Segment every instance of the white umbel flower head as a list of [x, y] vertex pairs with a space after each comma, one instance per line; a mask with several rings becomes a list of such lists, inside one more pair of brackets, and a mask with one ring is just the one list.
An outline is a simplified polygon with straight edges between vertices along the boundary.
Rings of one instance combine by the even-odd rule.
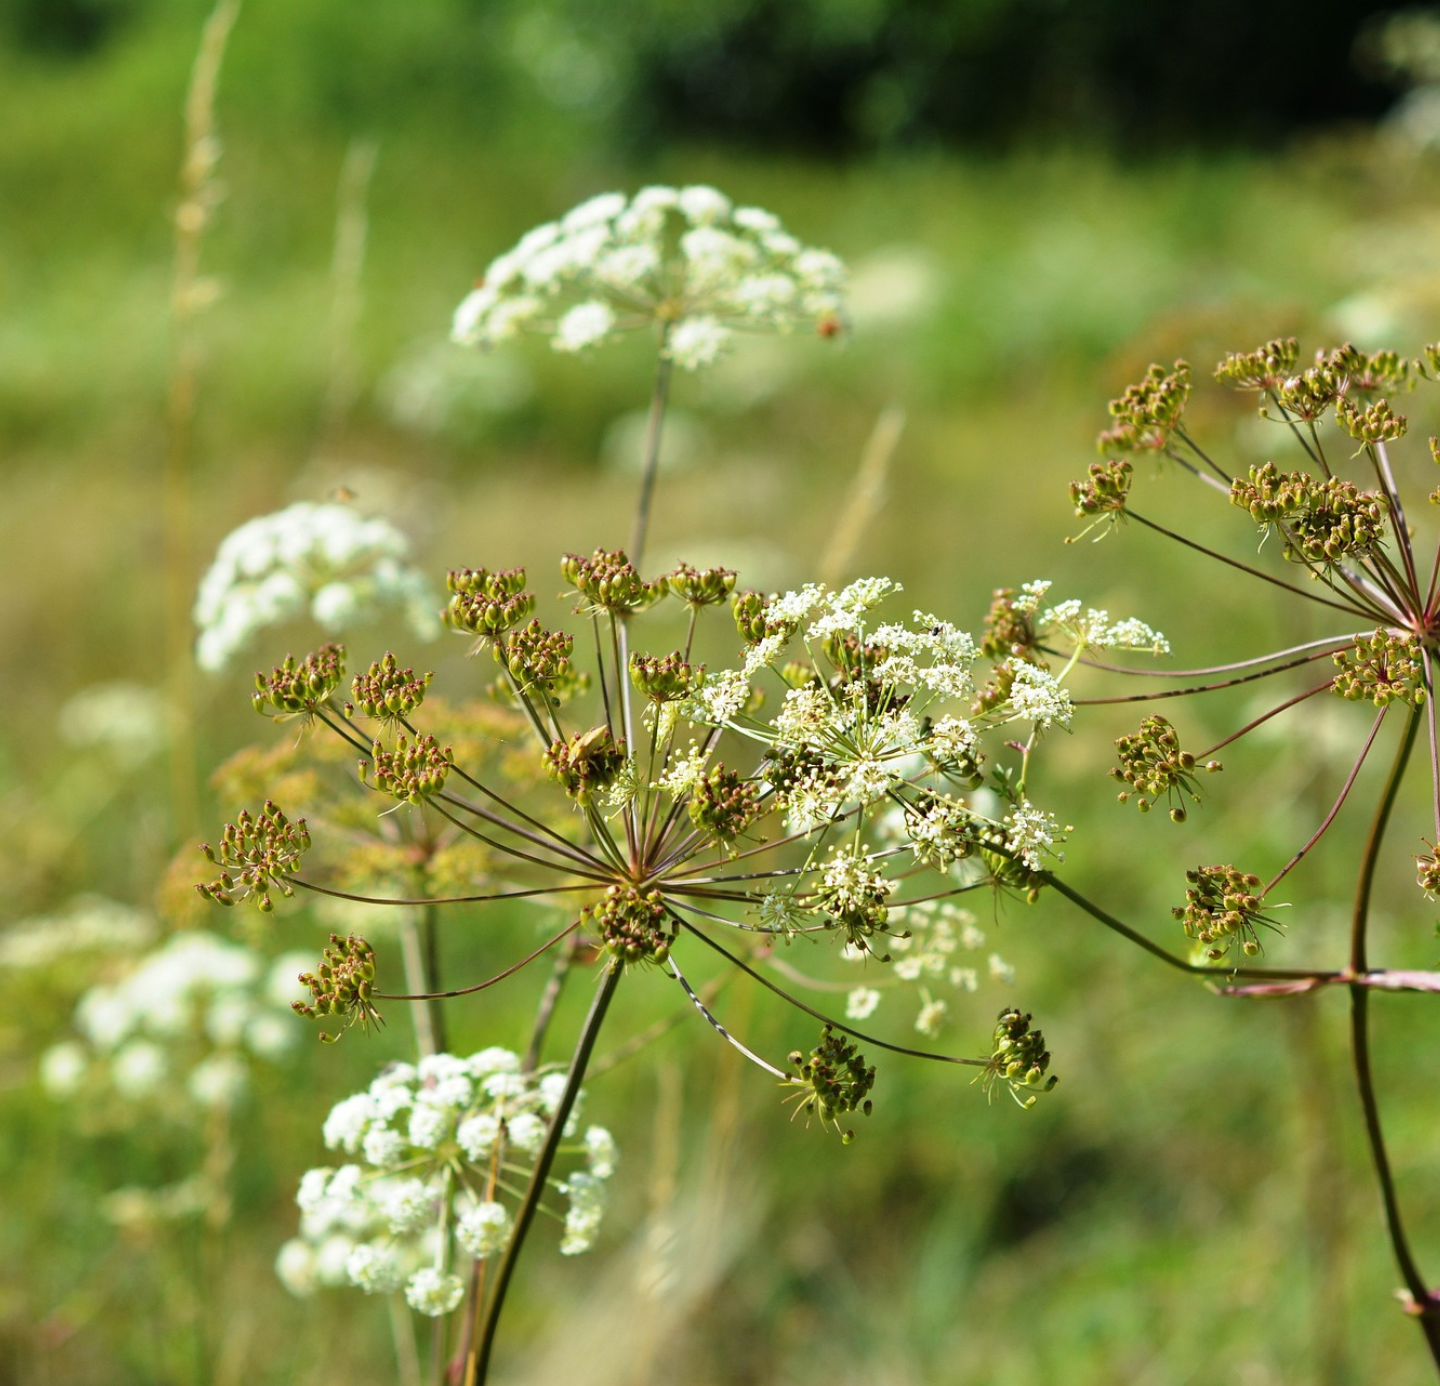
[[370, 619], [386, 608], [401, 609], [417, 635], [427, 639], [438, 633], [438, 600], [423, 575], [408, 563], [408, 539], [385, 519], [367, 519], [343, 504], [300, 502], [281, 511], [252, 519], [224, 538], [198, 589], [193, 615], [198, 632], [196, 658], [202, 669], [220, 671], [261, 630], [307, 614], [330, 632]]
[[[301, 1239], [321, 1259], [327, 1239], [344, 1235], [341, 1280], [371, 1292], [405, 1285], [407, 1299], [420, 1313], [450, 1313], [452, 1278], [447, 1271], [457, 1256], [486, 1257], [503, 1248], [513, 1228], [513, 1184], [505, 1183], [483, 1202], [473, 1191], [490, 1187], [497, 1167], [523, 1181], [546, 1138], [567, 1081], [565, 1073], [522, 1073], [519, 1055], [496, 1046], [466, 1057], [442, 1053], [425, 1056], [417, 1065], [393, 1064], [362, 1092], [344, 1098], [332, 1108], [324, 1123], [324, 1142], [356, 1160], [338, 1169], [310, 1170], [300, 1181]], [[582, 1166], [571, 1178], [578, 1193], [570, 1197], [574, 1224], [567, 1234], [570, 1252], [581, 1250], [597, 1232], [604, 1203], [603, 1181], [613, 1173], [618, 1157], [611, 1133], [595, 1125], [579, 1136], [573, 1108], [559, 1147], [560, 1156]]]
[[451, 1312], [460, 1304], [465, 1292], [464, 1281], [458, 1276], [429, 1266], [415, 1272], [406, 1283], [405, 1296], [408, 1304], [416, 1311], [429, 1317], [440, 1317]]
[[735, 208], [729, 198], [712, 187], [697, 185], [680, 188], [649, 187], [629, 198], [617, 193], [600, 194], [579, 205], [557, 222], [538, 227], [490, 264], [481, 283], [463, 300], [453, 316], [452, 337], [464, 345], [494, 346], [527, 329], [548, 336], [555, 351], [573, 353], [597, 346], [630, 329], [661, 326], [668, 358], [681, 368], [694, 371], [715, 362], [728, 346], [733, 328], [786, 332], [807, 326], [829, 337], [841, 329], [844, 267], [829, 251], [803, 247], [770, 212], [751, 207]]

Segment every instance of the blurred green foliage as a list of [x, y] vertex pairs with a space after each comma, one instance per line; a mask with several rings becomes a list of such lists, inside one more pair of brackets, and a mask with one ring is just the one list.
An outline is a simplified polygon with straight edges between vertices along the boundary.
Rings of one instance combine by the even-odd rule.
[[[408, 527], [432, 576], [457, 563], [528, 563], [534, 572], [624, 532], [634, 477], [612, 463], [646, 388], [640, 354], [577, 365], [537, 350], [473, 359], [444, 345], [449, 311], [494, 253], [590, 191], [651, 181], [711, 181], [851, 259], [857, 275], [854, 341], [759, 343], [675, 398], [692, 444], [661, 480], [655, 555], [737, 563], [760, 586], [807, 577], [837, 520], [864, 436], [887, 403], [908, 409], [907, 429], [853, 570], [891, 570], [918, 604], [975, 625], [994, 586], [1035, 577], [1166, 630], [1185, 664], [1324, 632], [1133, 533], [1068, 550], [1067, 482], [1083, 473], [1105, 400], [1154, 358], [1208, 359], [1287, 330], [1314, 346], [1368, 332], [1415, 350], [1440, 306], [1434, 170], [1365, 137], [1250, 155], [1177, 155], [1124, 167], [1090, 145], [997, 158], [927, 152], [849, 165], [734, 151], [664, 138], [675, 91], [644, 76], [769, 11], [622, 7], [603, 26], [636, 66], [605, 79], [656, 103], [628, 145], [584, 104], [556, 110], [597, 27], [565, 57], [570, 10], [492, 4], [251, 4], [236, 29], [218, 106], [226, 200], [203, 256], [224, 292], [204, 318], [195, 569], [242, 519], [343, 484]], [[1233, 1006], [1133, 959], [1056, 902], [998, 908], [981, 922], [1021, 975], [1017, 994], [1042, 1020], [1064, 1084], [1028, 1116], [940, 1074], [885, 1064], [874, 1116], [848, 1151], [785, 1122], [777, 1094], [694, 1021], [591, 1087], [624, 1155], [607, 1261], [562, 1263], [537, 1244], [505, 1335], [507, 1380], [575, 1380], [542, 1362], [545, 1341], [581, 1346], [589, 1381], [796, 1382], [1334, 1383], [1417, 1378], [1416, 1333], [1398, 1312], [1338, 1040], [1339, 1000]], [[159, 760], [123, 767], [61, 738], [57, 708], [101, 679], [162, 684], [159, 495], [167, 366], [166, 301], [180, 106], [204, 6], [186, 0], [30, 5], [8, 11], [0, 65], [0, 428], [0, 688], [0, 881], [10, 922], [89, 889], [148, 903], [176, 845]], [[218, 1247], [188, 1230], [116, 1229], [98, 1213], [105, 1192], [181, 1176], [194, 1152], [116, 1133], [87, 1135], [37, 1088], [34, 1065], [94, 973], [79, 961], [53, 974], [15, 976], [0, 1033], [0, 1381], [388, 1381], [392, 1356], [383, 1310], [343, 1293], [299, 1304], [272, 1279], [270, 1260], [294, 1227], [293, 1180], [319, 1158], [322, 1113], [405, 1047], [403, 1015], [375, 1042], [354, 1036], [258, 1089], [240, 1136], [234, 1225]], [[1105, 775], [1116, 723], [1061, 745], [1076, 880], [1165, 930], [1185, 867], [1241, 841], [1278, 855], [1326, 807], [1335, 769], [1318, 734], [1252, 752], [1269, 788], [1254, 801], [1218, 786], [1185, 828], [1131, 821]], [[1433, 1099], [1421, 1080], [1437, 1023], [1417, 998], [1379, 1002], [1381, 1093], [1422, 1261], [1440, 1251]], [[342, 426], [325, 431], [322, 404], [334, 367], [329, 266], [338, 172], [352, 136], [379, 140], [358, 331], [346, 342], [362, 391]], [[455, 915], [446, 964], [466, 981], [518, 956], [536, 934], [531, 916]], [[211, 766], [247, 740], [295, 736], [254, 720], [243, 673], [203, 687], [200, 762]], [[538, 971], [453, 1012], [458, 1048], [517, 1039], [543, 980]], [[1338, 835], [1295, 897], [1293, 935], [1335, 940], [1350, 860]], [[1396, 965], [1434, 964], [1399, 843], [1379, 936]], [[768, 1053], [814, 1037], [736, 982], [717, 1004], [725, 1022]], [[474, 692], [474, 666], [377, 630], [367, 660], [389, 641], [449, 693]], [[839, 52], [908, 10], [828, 7], [823, 41]], [[656, 982], [619, 1018], [613, 1042], [684, 1005]], [[1221, 531], [1225, 508], [1199, 518], [1182, 477], [1164, 477], [1151, 508]], [[700, 1192], [723, 1209], [719, 1235], [664, 1247]], [[321, 946], [328, 923], [282, 909], [265, 946]], [[1207, 404], [1217, 434], [1255, 450], [1253, 418]], [[1193, 714], [1219, 736], [1239, 714], [1238, 695]], [[297, 627], [254, 654], [266, 666], [315, 637]], [[670, 1290], [646, 1301], [634, 1278], [659, 1264]], [[798, 17], [778, 27], [775, 52], [809, 41]], [[954, 1043], [989, 1032], [989, 1010], [958, 1022]], [[651, 1250], [624, 1246], [658, 1208]], [[1044, 55], [1060, 23], [1015, 42]], [[966, 9], [975, 25], [1021, 6]]]

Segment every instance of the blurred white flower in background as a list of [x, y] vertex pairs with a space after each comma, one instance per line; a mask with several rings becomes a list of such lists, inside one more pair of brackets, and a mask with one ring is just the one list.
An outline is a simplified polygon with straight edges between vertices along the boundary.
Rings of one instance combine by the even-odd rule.
[[[366, 1090], [337, 1102], [322, 1125], [325, 1144], [355, 1160], [337, 1168], [318, 1167], [303, 1174], [295, 1200], [301, 1211], [300, 1234], [280, 1248], [275, 1272], [292, 1293], [306, 1296], [322, 1286], [354, 1285], [369, 1294], [403, 1291], [412, 1308], [431, 1317], [451, 1312], [464, 1286], [452, 1268], [460, 1259], [492, 1256], [502, 1250], [513, 1228], [513, 1215], [501, 1198], [515, 1198], [515, 1181], [533, 1161], [567, 1084], [564, 1073], [525, 1074], [518, 1054], [492, 1046], [466, 1058], [444, 1053], [388, 1067]], [[597, 1235], [606, 1200], [605, 1182], [613, 1173], [618, 1159], [615, 1140], [607, 1129], [591, 1125], [580, 1134], [573, 1109], [561, 1151], [581, 1158], [586, 1167], [550, 1184], [568, 1200], [561, 1249], [565, 1255], [587, 1251]], [[508, 1175], [492, 1187], [494, 1169]]]
[[697, 185], [682, 188], [649, 186], [630, 198], [618, 193], [601, 194], [574, 208], [559, 221], [536, 227], [494, 262], [454, 314], [453, 337], [462, 344], [490, 346], [530, 329], [548, 336], [557, 352], [580, 352], [636, 328], [657, 324], [665, 334], [664, 354], [677, 365], [692, 372], [722, 357], [736, 329], [786, 332], [804, 326], [832, 336], [841, 330], [844, 266], [831, 252], [803, 246], [773, 214], [756, 207], [737, 207], [717, 189]]
[[252, 519], [225, 537], [200, 585], [193, 613], [199, 634], [195, 655], [201, 667], [214, 672], [223, 668], [258, 632], [307, 613], [329, 632], [376, 617], [384, 609], [399, 609], [420, 638], [430, 638], [439, 634], [438, 599], [425, 577], [408, 562], [409, 540], [384, 519], [367, 519], [344, 504], [299, 502], [281, 511]]
[[[177, 934], [157, 949], [137, 959], [119, 980], [93, 986], [77, 1002], [73, 1022], [78, 1037], [59, 1042], [40, 1056], [42, 1085], [56, 1098], [118, 1096], [125, 1103], [154, 1102], [182, 1119], [197, 1111], [234, 1105], [246, 1089], [251, 1061], [279, 1062], [292, 1050], [301, 1030], [291, 1017], [290, 1002], [305, 994], [297, 975], [312, 963], [308, 954], [290, 953], [271, 961], [251, 949], [202, 931]], [[32, 930], [24, 938], [48, 937]], [[31, 942], [31, 954], [44, 951]]]

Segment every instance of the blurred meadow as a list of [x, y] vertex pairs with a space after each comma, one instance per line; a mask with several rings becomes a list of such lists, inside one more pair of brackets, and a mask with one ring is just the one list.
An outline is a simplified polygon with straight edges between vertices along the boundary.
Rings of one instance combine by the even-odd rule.
[[[1348, 23], [1333, 107], [1243, 108], [1233, 126], [1111, 102], [1038, 63], [1006, 133], [899, 57], [840, 88], [856, 54], [900, 51], [892, 19], [948, 13], [945, 6], [798, 4], [813, 33], [772, 6], [624, 4], [606, 27], [582, 4], [245, 2], [228, 42], [215, 103], [220, 201], [199, 245], [194, 424], [176, 511], [172, 276], [184, 99], [208, 6], [193, 0], [26, 0], [0, 21], [0, 681], [0, 958], [11, 999], [0, 1019], [0, 1383], [404, 1381], [384, 1306], [346, 1289], [293, 1298], [272, 1270], [329, 1107], [409, 1048], [403, 1006], [385, 1031], [321, 1049], [306, 1026], [276, 1063], [259, 1064], [227, 1130], [150, 1119], [45, 1091], [40, 1058], [70, 1035], [77, 999], [174, 929], [223, 931], [271, 957], [319, 948], [340, 917], [295, 901], [221, 916], [188, 893], [206, 865], [188, 846], [222, 821], [208, 773], [244, 746], [295, 741], [249, 710], [250, 671], [320, 642], [313, 625], [271, 630], [223, 674], [178, 671], [167, 574], [189, 596], [222, 537], [253, 516], [339, 493], [401, 527], [438, 591], [450, 566], [526, 564], [542, 593], [559, 555], [625, 541], [651, 371], [641, 342], [577, 362], [536, 343], [482, 355], [449, 344], [450, 314], [488, 262], [526, 231], [597, 191], [711, 183], [846, 259], [854, 330], [842, 341], [755, 338], [709, 373], [677, 379], [650, 543], [653, 563], [727, 563], [763, 590], [882, 571], [904, 584], [908, 601], [976, 630], [995, 587], [1034, 579], [1167, 632], [1181, 668], [1322, 635], [1295, 612], [1136, 528], [1080, 544], [1066, 485], [1089, 465], [1107, 401], [1154, 360], [1212, 361], [1281, 333], [1414, 352], [1440, 334], [1440, 172], [1419, 123], [1381, 119], [1394, 91], [1356, 76]], [[986, 983], [945, 1039], [963, 1049], [1011, 994], [1042, 1017], [1062, 1085], [1030, 1113], [924, 1065], [882, 1064], [874, 1114], [850, 1148], [789, 1122], [771, 1086], [694, 1017], [587, 1086], [623, 1154], [601, 1247], [572, 1262], [542, 1235], [524, 1261], [502, 1337], [499, 1380], [517, 1383], [1233, 1383], [1243, 1386], [1421, 1380], [1417, 1335], [1390, 1298], [1396, 1282], [1346, 1071], [1339, 995], [1285, 1004], [1227, 1003], [1109, 938], [1061, 900], [989, 902], [978, 921], [1018, 980]], [[1100, 710], [1051, 760], [1046, 794], [1072, 825], [1068, 874], [1097, 899], [1163, 935], [1186, 867], [1241, 842], [1277, 860], [1327, 806], [1345, 751], [1279, 730], [1234, 756], [1268, 791], [1260, 802], [1219, 783], [1184, 829], [1141, 821], [1114, 802], [1112, 738], [1132, 719]], [[1421, 1262], [1440, 1257], [1440, 1161], [1430, 1069], [1440, 1024], [1418, 997], [1377, 1006], [1382, 1101]], [[1280, 965], [1341, 947], [1359, 812], [1297, 877]], [[455, 978], [486, 976], [536, 937], [532, 910], [449, 915], [443, 947]], [[1379, 893], [1377, 946], [1392, 966], [1433, 967], [1437, 947], [1400, 842]], [[546, 976], [544, 965], [449, 1012], [454, 1051], [520, 1041]], [[449, 638], [431, 647], [384, 623], [346, 636], [355, 663], [392, 648], [457, 699], [487, 680]], [[993, 3], [987, 38], [1054, 52], [1085, 25], [1079, 7]], [[676, 115], [745, 64], [758, 32], [774, 38], [752, 70], [773, 75], [811, 55], [817, 84]], [[741, 979], [726, 990], [726, 1022], [764, 1051], [782, 1053], [809, 1032]], [[1272, 445], [1248, 401], [1196, 392], [1208, 433], [1255, 461]], [[1227, 506], [1194, 517], [1184, 476], [1154, 469], [1146, 505], [1222, 542]], [[602, 1054], [683, 1004], [660, 985], [636, 987]], [[1244, 689], [1186, 710], [1198, 744], [1242, 721]], [[201, 1167], [218, 1181], [203, 1198], [165, 1197]], [[1420, 393], [1411, 430], [1440, 432], [1440, 411]], [[1366, 714], [1334, 707], [1337, 743]]]

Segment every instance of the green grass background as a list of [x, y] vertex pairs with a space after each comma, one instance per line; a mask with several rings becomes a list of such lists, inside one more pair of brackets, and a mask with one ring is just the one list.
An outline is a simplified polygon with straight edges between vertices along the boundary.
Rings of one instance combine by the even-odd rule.
[[[734, 547], [769, 586], [808, 577], [842, 511], [864, 437], [888, 404], [908, 411], [885, 496], [849, 569], [891, 573], [915, 603], [975, 627], [995, 586], [1047, 575], [1058, 591], [1159, 625], [1187, 666], [1326, 633], [1309, 615], [1136, 530], [1074, 547], [1066, 484], [1088, 464], [1106, 400], [1153, 359], [1210, 360], [1284, 330], [1317, 347], [1364, 326], [1409, 352], [1437, 336], [1439, 184], [1430, 165], [1361, 130], [1289, 149], [1120, 164], [1083, 143], [998, 157], [927, 153], [838, 165], [686, 147], [630, 159], [498, 77], [469, 103], [432, 98], [390, 45], [381, 12], [253, 5], [236, 28], [218, 103], [225, 199], [203, 253], [224, 294], [206, 316], [195, 466], [195, 568], [245, 518], [344, 484], [410, 529], [423, 567], [523, 563], [546, 575], [560, 552], [622, 540], [635, 483], [605, 459], [614, 422], [644, 405], [649, 368], [638, 344], [578, 364], [539, 347], [479, 364], [443, 345], [450, 311], [494, 253], [589, 193], [651, 182], [711, 182], [847, 258], [863, 291], [852, 341], [743, 344], [727, 367], [675, 391], [693, 446], [660, 484], [654, 553], [716, 562]], [[1020, 974], [1013, 996], [1043, 1022], [1062, 1085], [1028, 1114], [922, 1066], [882, 1064], [875, 1114], [851, 1148], [789, 1124], [770, 1084], [693, 1021], [593, 1086], [590, 1109], [621, 1141], [617, 1203], [597, 1254], [563, 1263], [542, 1235], [527, 1257], [501, 1343], [503, 1381], [758, 1383], [1326, 1383], [1423, 1380], [1419, 1336], [1401, 1314], [1346, 1069], [1343, 998], [1238, 1005], [1155, 968], [1059, 901], [981, 907], [983, 926]], [[85, 890], [148, 904], [177, 844], [163, 764], [123, 773], [67, 750], [54, 732], [57, 706], [104, 679], [164, 682], [161, 485], [168, 364], [167, 292], [181, 103], [202, 11], [176, 0], [80, 64], [0, 55], [0, 690], [0, 923], [23, 920]], [[344, 1291], [295, 1302], [270, 1272], [327, 1107], [405, 1049], [403, 1025], [302, 1057], [256, 1090], [238, 1142], [235, 1222], [218, 1248], [189, 1226], [120, 1235], [98, 1213], [105, 1191], [183, 1175], [188, 1152], [149, 1133], [98, 1135], [39, 1091], [34, 1064], [95, 974], [80, 964], [10, 979], [0, 1027], [0, 1380], [29, 1383], [391, 1381], [390, 1339], [382, 1308]], [[1205, 859], [1282, 862], [1326, 808], [1346, 765], [1309, 732], [1233, 752], [1204, 809], [1183, 829], [1121, 809], [1104, 774], [1125, 719], [1098, 714], [1054, 747], [1042, 798], [1075, 825], [1068, 870], [1103, 903], [1170, 943], [1183, 869]], [[1440, 1147], [1435, 1140], [1433, 1007], [1402, 996], [1376, 1001], [1384, 1114], [1422, 1265], [1440, 1255]], [[336, 181], [352, 138], [378, 142], [354, 361], [362, 389], [342, 429], [324, 433]], [[1335, 964], [1364, 816], [1355, 806], [1299, 878], [1277, 963]], [[1374, 954], [1395, 966], [1434, 966], [1434, 921], [1409, 880], [1424, 809], [1409, 805], [1386, 864]], [[250, 739], [294, 735], [256, 724], [242, 671], [201, 682], [198, 759], [207, 768]], [[457, 1047], [519, 1040], [543, 977], [538, 972], [453, 1013]], [[1138, 467], [1146, 508], [1246, 552], [1227, 508], [1146, 463]], [[531, 937], [527, 920], [470, 914], [447, 937], [457, 976], [478, 975]], [[752, 1046], [781, 1054], [809, 1029], [737, 981], [722, 1013]], [[1248, 457], [1264, 447], [1242, 405], [1201, 397], [1203, 435]], [[616, 1040], [679, 1004], [658, 977], [631, 985]], [[377, 631], [457, 694], [476, 686], [474, 665]], [[283, 906], [261, 935], [268, 948], [321, 944], [325, 926]], [[1187, 709], [1193, 745], [1236, 726], [1244, 698]], [[1004, 995], [991, 986], [950, 1032], [977, 1053]], [[426, 380], [450, 403], [423, 422], [396, 416], [396, 390]], [[1324, 730], [1358, 745], [1369, 719], [1351, 707], [1325, 708]], [[241, 667], [271, 662], [312, 634], [278, 632]], [[1414, 487], [1432, 483], [1423, 448], [1407, 457]], [[1415, 397], [1417, 436], [1434, 401]]]

